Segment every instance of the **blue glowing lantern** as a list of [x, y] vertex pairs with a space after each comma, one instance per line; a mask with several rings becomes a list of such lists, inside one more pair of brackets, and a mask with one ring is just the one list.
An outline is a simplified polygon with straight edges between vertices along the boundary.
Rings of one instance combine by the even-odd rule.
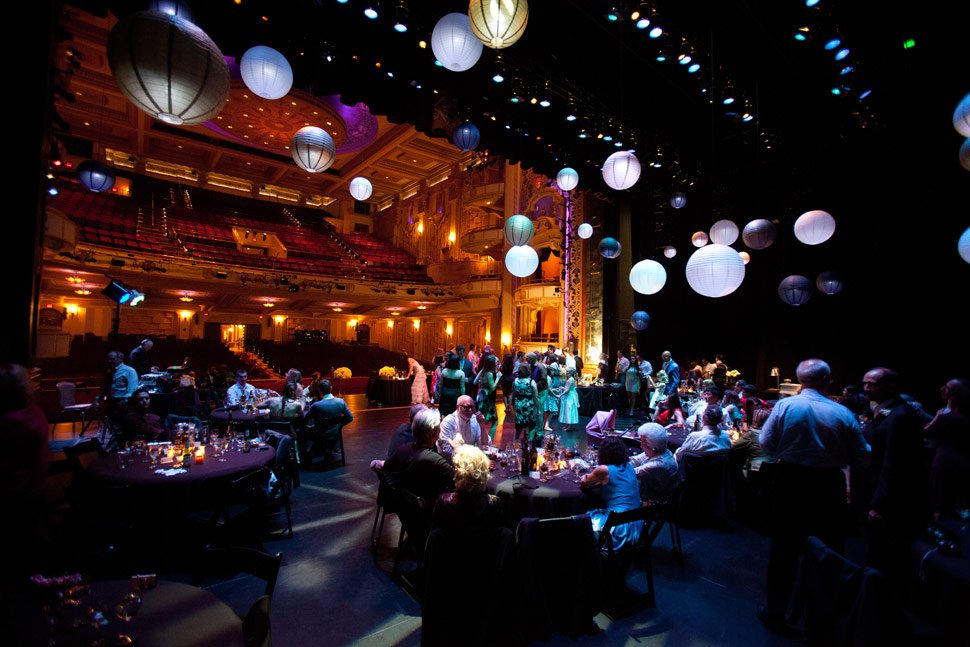
[[115, 175], [114, 170], [99, 161], [93, 160], [87, 160], [78, 165], [77, 171], [77, 176], [80, 183], [89, 190], [98, 193], [108, 191], [114, 186], [115, 180]]
[[781, 281], [778, 288], [779, 297], [787, 304], [794, 306], [799, 306], [804, 304], [810, 299], [812, 291], [812, 282], [806, 277], [799, 275], [790, 275]]
[[633, 328], [639, 331], [645, 330], [648, 326], [650, 321], [650, 317], [648, 313], [644, 311], [635, 311], [631, 317], [630, 323]]
[[819, 291], [827, 295], [833, 295], [842, 291], [843, 287], [843, 281], [838, 273], [831, 271], [826, 271], [819, 274], [816, 280], [816, 286]]
[[453, 139], [453, 143], [463, 152], [474, 150], [478, 145], [480, 141], [480, 132], [477, 126], [470, 122], [466, 122], [454, 130]]
[[599, 254], [605, 258], [613, 259], [618, 257], [621, 252], [621, 245], [615, 238], [607, 237], [600, 241], [599, 246]]

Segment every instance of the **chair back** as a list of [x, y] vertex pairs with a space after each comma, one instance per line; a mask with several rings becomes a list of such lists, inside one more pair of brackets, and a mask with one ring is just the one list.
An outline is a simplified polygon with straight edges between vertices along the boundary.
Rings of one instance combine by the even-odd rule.
[[[656, 518], [657, 511], [652, 506], [642, 506], [630, 510], [621, 512], [617, 511], [611, 511], [608, 516], [600, 533], [599, 540], [597, 546], [598, 550], [603, 551], [605, 546], [605, 552], [611, 557], [614, 551], [613, 547], [612, 532], [612, 528], [628, 523], [640, 521], [645, 523]], [[646, 533], [642, 532], [640, 536], [640, 543], [646, 538]]]
[[694, 455], [686, 454], [681, 457], [685, 483], [681, 501], [681, 511], [684, 522], [701, 524], [726, 520], [731, 508], [730, 500], [731, 492], [728, 469], [728, 451]]
[[56, 388], [58, 392], [59, 406], [62, 408], [70, 407], [76, 404], [76, 384], [72, 382], [63, 381], [56, 384]]
[[104, 449], [98, 439], [92, 437], [77, 441], [74, 445], [64, 446], [64, 453], [74, 469], [76, 476], [85, 473], [87, 469], [97, 458], [105, 453]]
[[379, 483], [377, 498], [377, 505], [383, 508], [386, 513], [396, 513], [398, 505], [397, 502], [397, 489], [386, 472], [378, 471], [376, 473]]
[[264, 595], [256, 600], [243, 620], [244, 647], [271, 647], [271, 628], [270, 615], [271, 599], [270, 595]]
[[396, 489], [397, 513], [404, 529], [416, 550], [419, 562], [424, 551], [425, 544], [430, 528], [431, 517], [429, 504], [421, 497], [405, 489]]
[[273, 596], [283, 556], [282, 553], [270, 554], [256, 549], [243, 547], [231, 547], [219, 548], [207, 547], [203, 552], [199, 561], [201, 569], [195, 573], [193, 584], [199, 586], [208, 579], [223, 580], [230, 579], [239, 573], [250, 574], [265, 581], [264, 597]]

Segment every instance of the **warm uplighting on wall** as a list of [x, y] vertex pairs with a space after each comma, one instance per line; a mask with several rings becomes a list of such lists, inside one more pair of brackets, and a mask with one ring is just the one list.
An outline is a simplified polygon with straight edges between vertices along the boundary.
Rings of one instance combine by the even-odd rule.
[[419, 330], [420, 328], [420, 320], [416, 319], [414, 319], [413, 322], [413, 326], [415, 330]]
[[424, 231], [424, 227], [423, 222], [419, 222], [417, 226], [417, 233], [422, 235]]
[[351, 327], [356, 327], [358, 323], [358, 320], [356, 319], [351, 319], [350, 321], [349, 319], [348, 325]]
[[484, 337], [484, 339], [486, 343], [490, 343], [491, 342], [491, 338], [490, 331], [486, 331]]
[[79, 309], [78, 304], [68, 303], [70, 304], [65, 304], [65, 309], [68, 314], [74, 316], [78, 315]]
[[278, 325], [280, 325], [285, 322], [286, 318], [285, 316], [281, 315], [277, 315], [273, 317], [274, 322]]
[[394, 321], [392, 320], [388, 320], [387, 325], [388, 328], [391, 329], [394, 327]]
[[445, 329], [446, 335], [451, 336], [453, 333], [453, 327], [451, 323], [447, 323]]
[[455, 230], [451, 230], [448, 236], [448, 240], [450, 244], [454, 244], [456, 241], [456, 234]]
[[511, 337], [510, 332], [503, 331], [501, 338], [501, 342], [504, 347], [511, 347]]
[[181, 310], [177, 312], [181, 320], [187, 320], [191, 318], [193, 314], [193, 312], [186, 310]]

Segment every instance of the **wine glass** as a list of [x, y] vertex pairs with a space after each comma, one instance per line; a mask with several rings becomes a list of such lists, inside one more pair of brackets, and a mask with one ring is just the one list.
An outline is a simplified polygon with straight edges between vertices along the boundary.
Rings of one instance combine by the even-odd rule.
[[157, 444], [153, 444], [148, 447], [148, 453], [150, 460], [149, 469], [153, 469], [158, 466], [161, 449]]
[[576, 458], [571, 465], [570, 468], [573, 474], [573, 483], [579, 483], [580, 481], [581, 465]]
[[245, 432], [237, 432], [235, 435], [236, 445], [236, 449], [239, 453], [243, 451], [243, 447], [246, 442], [246, 436]]
[[226, 440], [225, 438], [218, 436], [214, 436], [211, 440], [215, 458], [217, 462], [226, 462], [226, 458], [224, 457]]
[[132, 582], [130, 589], [120, 601], [115, 605], [114, 612], [116, 617], [124, 622], [124, 631], [118, 633], [115, 640], [117, 645], [130, 645], [135, 642], [135, 638], [132, 634], [130, 628], [130, 622], [140, 609], [142, 605], [142, 597], [140, 591], [136, 582]]

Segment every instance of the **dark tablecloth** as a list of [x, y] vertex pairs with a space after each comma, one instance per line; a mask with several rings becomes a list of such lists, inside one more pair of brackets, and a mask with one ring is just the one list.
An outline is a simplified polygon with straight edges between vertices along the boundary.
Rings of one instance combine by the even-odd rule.
[[500, 468], [493, 473], [488, 482], [487, 491], [498, 495], [505, 507], [508, 525], [513, 528], [524, 517], [548, 518], [568, 516], [601, 506], [603, 501], [597, 496], [583, 492], [577, 483], [573, 483], [573, 475], [567, 472], [544, 483], [530, 477], [518, 476], [506, 477], [504, 469]]
[[[226, 451], [226, 462], [219, 462], [213, 457], [212, 447], [208, 445], [204, 463], [193, 463], [185, 473], [169, 476], [158, 474], [148, 468], [147, 464], [139, 462], [131, 462], [126, 469], [122, 470], [117, 454], [112, 453], [101, 456], [90, 465], [87, 475], [96, 481], [115, 484], [163, 486], [176, 486], [191, 483], [195, 485], [205, 482], [222, 480], [269, 464], [275, 459], [275, 451], [270, 447], [260, 450], [254, 449], [247, 453], [235, 451]], [[170, 463], [165, 463], [160, 468], [169, 469], [174, 466]]]
[[616, 407], [616, 398], [614, 394], [614, 389], [612, 385], [607, 384], [602, 386], [585, 386], [577, 387], [577, 391], [579, 398], [579, 414], [583, 416], [590, 416], [594, 415], [596, 411], [608, 411]]
[[414, 380], [413, 376], [407, 379], [385, 379], [377, 377], [371, 377], [368, 382], [366, 393], [368, 400], [387, 406], [406, 406], [411, 404], [411, 387]]

